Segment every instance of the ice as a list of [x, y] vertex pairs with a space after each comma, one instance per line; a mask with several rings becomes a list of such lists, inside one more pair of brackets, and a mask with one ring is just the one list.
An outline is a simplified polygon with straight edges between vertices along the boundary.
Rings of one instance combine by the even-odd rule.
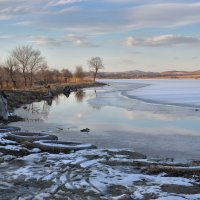
[[88, 102], [91, 106], [98, 107], [109, 106], [126, 109], [127, 111], [125, 112], [127, 119], [136, 119], [141, 117], [145, 115], [148, 119], [167, 120], [180, 119], [184, 117], [189, 115], [198, 116], [198, 112], [192, 112], [190, 107], [200, 107], [200, 80], [192, 79], [181, 79], [176, 80], [172, 79], [168, 80], [134, 80], [102, 80], [102, 82], [106, 82], [111, 86], [106, 86], [104, 90], [97, 92], [97, 97], [93, 99], [89, 99]]
[[[148, 101], [156, 103], [171, 104], [177, 105], [192, 106], [200, 106], [200, 80], [192, 79], [181, 79], [175, 80], [172, 79], [168, 80], [142, 80], [139, 82], [149, 84], [148, 86], [127, 92], [127, 96], [131, 98], [137, 98]], [[134, 80], [133, 83], [135, 82]]]
[[170, 196], [158, 198], [158, 200], [185, 200], [185, 198], [183, 197], [179, 197], [174, 195], [170, 195]]
[[91, 160], [80, 164], [81, 166], [81, 167], [85, 168], [90, 166], [96, 164], [97, 161], [95, 160]]

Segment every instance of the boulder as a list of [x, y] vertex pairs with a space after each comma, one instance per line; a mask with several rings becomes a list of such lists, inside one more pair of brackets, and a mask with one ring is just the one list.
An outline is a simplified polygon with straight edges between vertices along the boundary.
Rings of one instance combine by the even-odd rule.
[[0, 118], [2, 118], [4, 120], [8, 120], [8, 114], [7, 103], [7, 99], [4, 93], [5, 92], [1, 92], [0, 97]]

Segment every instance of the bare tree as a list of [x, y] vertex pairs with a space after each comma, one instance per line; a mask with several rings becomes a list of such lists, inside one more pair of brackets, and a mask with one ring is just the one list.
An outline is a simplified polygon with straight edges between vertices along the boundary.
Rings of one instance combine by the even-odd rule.
[[55, 69], [51, 72], [53, 73], [53, 82], [56, 83], [60, 82], [60, 78], [61, 74], [59, 70]]
[[84, 76], [84, 72], [82, 66], [76, 66], [76, 71], [75, 69], [74, 77], [78, 79], [82, 79]]
[[92, 58], [88, 61], [88, 62], [90, 70], [93, 74], [93, 80], [95, 81], [97, 74], [99, 70], [104, 68], [103, 61], [103, 59], [99, 57], [94, 57]]
[[41, 66], [39, 70], [39, 71], [36, 72], [37, 81], [41, 82], [39, 83], [42, 84], [40, 83], [45, 84], [46, 78], [46, 71], [48, 71], [48, 66], [46, 62], [44, 62]]
[[44, 58], [41, 56], [41, 52], [39, 50], [35, 50], [31, 47], [33, 46], [18, 46], [20, 47], [16, 47], [11, 53], [12, 58], [14, 59], [17, 64], [17, 66], [21, 69], [24, 81], [25, 88], [27, 85], [28, 78], [30, 78], [30, 86], [34, 85], [33, 84], [33, 76], [35, 72], [41, 68], [41, 66], [43, 66], [45, 62]]
[[18, 69], [18, 66], [16, 60], [11, 57], [9, 57], [5, 62], [4, 66], [10, 77], [12, 83], [15, 88], [17, 88], [16, 77], [16, 73]]
[[68, 79], [72, 77], [72, 73], [67, 69], [62, 69], [62, 71], [61, 71], [63, 78], [64, 76], [64, 81], [67, 82], [68, 82]]
[[38, 50], [33, 50], [31, 58], [30, 57], [30, 62], [28, 66], [28, 69], [27, 69], [30, 75], [30, 85], [32, 88], [33, 82], [33, 78], [34, 72], [35, 74], [38, 70], [42, 69], [45, 65], [47, 65], [44, 59], [41, 55], [41, 52]]
[[18, 46], [20, 47], [16, 47], [11, 53], [11, 55], [15, 60], [22, 71], [22, 73], [24, 80], [24, 84], [26, 88], [27, 85], [28, 74], [27, 72], [28, 66], [30, 62], [33, 55], [33, 48], [30, 46]]
[[54, 76], [53, 71], [47, 69], [43, 71], [43, 80], [44, 80], [46, 84], [53, 83]]

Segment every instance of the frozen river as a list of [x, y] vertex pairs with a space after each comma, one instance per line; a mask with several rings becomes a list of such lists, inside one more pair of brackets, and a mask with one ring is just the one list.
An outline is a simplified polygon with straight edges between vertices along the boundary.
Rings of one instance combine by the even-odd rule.
[[186, 80], [182, 79], [178, 79], [174, 80], [170, 79], [171, 80], [151, 80], [141, 81], [149, 85], [143, 88], [137, 89], [139, 90], [131, 91], [127, 92], [126, 95], [131, 98], [136, 98], [145, 100], [151, 102], [163, 104], [179, 105], [186, 106], [191, 106], [196, 107], [200, 106], [200, 80], [196, 79], [190, 79]]
[[[61, 95], [53, 100], [52, 105], [48, 105], [45, 101], [28, 105], [27, 111], [22, 108], [16, 110], [16, 113], [27, 118], [27, 122], [21, 122], [15, 125], [20, 125], [25, 129], [32, 129], [40, 131], [52, 131], [58, 135], [60, 139], [67, 141], [89, 142], [104, 148], [132, 148], [151, 157], [170, 158], [174, 158], [177, 160], [185, 160], [200, 159], [200, 111], [198, 111], [200, 106], [200, 80], [103, 80], [103, 82], [107, 82], [110, 86], [98, 88], [87, 89], [82, 92], [73, 93], [68, 97]], [[92, 131], [86, 134], [79, 131], [84, 128], [88, 128]]]

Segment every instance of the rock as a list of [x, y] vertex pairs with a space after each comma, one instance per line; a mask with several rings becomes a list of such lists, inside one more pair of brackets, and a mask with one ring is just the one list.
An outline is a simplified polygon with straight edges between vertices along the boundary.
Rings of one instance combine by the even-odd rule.
[[29, 154], [29, 153], [28, 149], [18, 146], [14, 145], [8, 145], [6, 146], [0, 146], [0, 152], [4, 153], [5, 154], [13, 155], [18, 156], [24, 156]]
[[29, 148], [33, 148], [34, 146], [32, 145], [34, 144], [28, 141], [24, 141], [20, 143], [22, 146], [23, 147], [25, 147], [29, 149]]
[[54, 153], [72, 153], [70, 152], [75, 151], [87, 149], [96, 149], [96, 146], [89, 144], [85, 144], [70, 142], [54, 141], [48, 140], [44, 141], [44, 140], [42, 141], [36, 141], [33, 143], [35, 147], [41, 149], [42, 151]]
[[3, 91], [2, 91], [0, 95], [0, 118], [2, 118], [4, 120], [8, 120], [8, 116], [7, 101], [7, 97]]
[[90, 132], [90, 129], [89, 128], [86, 128], [79, 131], [84, 132], [88, 132], [86, 133]]
[[10, 140], [13, 140], [18, 142], [22, 142], [26, 141], [31, 142], [39, 140], [57, 140], [58, 138], [57, 136], [53, 135], [51, 135], [43, 133], [26, 132], [12, 132], [14, 133], [9, 133], [6, 138]]

